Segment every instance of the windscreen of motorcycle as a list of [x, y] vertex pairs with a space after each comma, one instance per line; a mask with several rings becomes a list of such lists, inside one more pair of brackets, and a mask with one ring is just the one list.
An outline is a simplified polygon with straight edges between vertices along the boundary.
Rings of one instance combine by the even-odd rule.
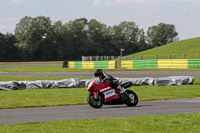
[[93, 84], [94, 84], [97, 79], [96, 78], [91, 82], [90, 82], [89, 86], [88, 84], [87, 90], [89, 90]]

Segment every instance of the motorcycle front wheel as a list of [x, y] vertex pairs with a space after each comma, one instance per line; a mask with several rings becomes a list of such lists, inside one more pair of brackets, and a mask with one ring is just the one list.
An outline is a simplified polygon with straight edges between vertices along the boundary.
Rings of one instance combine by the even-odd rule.
[[97, 96], [99, 97], [95, 99], [94, 96], [94, 95], [95, 94], [92, 93], [88, 94], [87, 100], [90, 106], [92, 106], [94, 108], [101, 108], [103, 105], [103, 98], [101, 96]]
[[138, 97], [136, 93], [130, 90], [126, 90], [126, 91], [128, 98], [126, 98], [125, 103], [127, 106], [136, 106], [138, 103]]

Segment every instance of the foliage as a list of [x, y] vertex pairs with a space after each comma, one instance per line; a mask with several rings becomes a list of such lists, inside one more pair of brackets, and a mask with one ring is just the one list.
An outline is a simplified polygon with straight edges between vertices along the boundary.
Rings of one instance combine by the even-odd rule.
[[15, 34], [16, 37], [19, 42], [18, 47], [21, 48], [23, 55], [24, 53], [23, 60], [55, 60], [54, 58], [56, 57], [57, 53], [55, 52], [57, 47], [58, 46], [54, 45], [55, 42], [54, 37], [54, 33], [52, 28], [51, 27], [51, 22], [50, 18], [41, 16], [35, 18], [27, 17], [22, 18], [18, 24], [16, 25]]
[[[148, 39], [151, 38], [155, 39], [157, 38], [156, 42], [151, 42], [149, 41], [147, 45], [147, 40], [143, 29], [140, 29], [138, 25], [134, 22], [128, 22], [124, 21], [117, 25], [112, 26], [108, 26], [94, 19], [88, 20], [85, 18], [79, 18], [64, 24], [60, 21], [53, 22], [49, 17], [41, 16], [35, 17], [31, 17], [25, 16], [16, 25], [15, 31], [15, 35], [11, 35], [17, 39], [13, 43], [10, 38], [11, 45], [16, 49], [17, 53], [14, 52], [13, 56], [14, 60], [29, 61], [44, 61], [67, 60], [81, 60], [81, 56], [111, 56], [118, 56], [121, 48], [126, 50], [122, 53], [126, 55], [142, 51], [147, 49], [149, 45], [153, 47], [159, 46], [157, 44], [163, 44], [167, 43], [172, 42], [176, 34], [171, 35], [169, 34], [174, 33], [175, 25], [161, 24], [157, 26], [159, 30], [154, 31], [154, 28], [150, 28], [152, 33], [156, 32], [156, 36], [150, 36], [150, 32], [148, 32]], [[5, 51], [1, 53], [6, 57], [9, 55], [9, 50]], [[10, 44], [6, 40], [2, 40], [2, 46]], [[7, 60], [1, 57], [1, 60]], [[162, 38], [160, 38], [160, 34], [162, 34]], [[19, 54], [21, 56], [16, 56]]]
[[140, 45], [145, 45], [144, 38], [144, 33], [142, 29], [140, 30], [137, 25], [133, 22], [129, 22], [123, 21], [125, 22], [121, 22], [118, 26], [114, 26], [113, 29], [113, 36], [114, 40], [113, 41], [117, 48], [121, 48], [125, 49], [124, 54], [130, 54], [134, 52], [139, 52], [137, 51], [142, 50], [144, 49], [139, 49]]
[[147, 41], [148, 45], [150, 48], [155, 47], [161, 46], [175, 41], [178, 39], [176, 37], [178, 34], [175, 29], [175, 26], [171, 24], [170, 24], [161, 23], [156, 26], [149, 27], [147, 33]]
[[16, 40], [15, 36], [11, 34], [8, 34], [8, 33], [4, 35], [5, 34], [0, 33], [0, 61], [12, 60], [16, 60], [16, 57], [18, 57], [18, 51], [16, 45], [15, 47]]

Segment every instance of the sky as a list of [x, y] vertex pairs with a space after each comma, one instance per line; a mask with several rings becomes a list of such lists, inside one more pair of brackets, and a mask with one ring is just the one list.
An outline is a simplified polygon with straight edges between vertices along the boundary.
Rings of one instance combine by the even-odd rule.
[[6, 33], [14, 33], [14, 30], [17, 23], [19, 23], [20, 19], [26, 16], [34, 17], [41, 16], [50, 17], [53, 22], [60, 21], [64, 24], [79, 18], [85, 18], [89, 20], [94, 19], [109, 26], [117, 25], [121, 22], [126, 21], [130, 22], [134, 22], [138, 25], [140, 29], [144, 29], [145, 32], [147, 32], [148, 28], [152, 26], [155, 26], [162, 22], [162, 23], [171, 24], [175, 25], [176, 30], [178, 33], [179, 40], [183, 40], [192, 38], [196, 37], [200, 37], [200, 0], [0, 0], [0, 32], [5, 34]]

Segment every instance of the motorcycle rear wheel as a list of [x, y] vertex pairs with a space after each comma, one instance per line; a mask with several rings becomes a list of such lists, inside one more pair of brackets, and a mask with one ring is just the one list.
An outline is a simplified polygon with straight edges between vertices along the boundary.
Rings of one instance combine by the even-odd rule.
[[93, 93], [89, 93], [91, 94], [88, 94], [87, 100], [90, 106], [92, 106], [94, 108], [101, 108], [103, 105], [103, 98], [100, 96], [99, 95], [97, 99], [94, 98], [94, 94]]
[[125, 100], [125, 104], [128, 106], [136, 106], [138, 103], [138, 97], [136, 93], [130, 90], [126, 90], [126, 92], [128, 96], [129, 97]]

